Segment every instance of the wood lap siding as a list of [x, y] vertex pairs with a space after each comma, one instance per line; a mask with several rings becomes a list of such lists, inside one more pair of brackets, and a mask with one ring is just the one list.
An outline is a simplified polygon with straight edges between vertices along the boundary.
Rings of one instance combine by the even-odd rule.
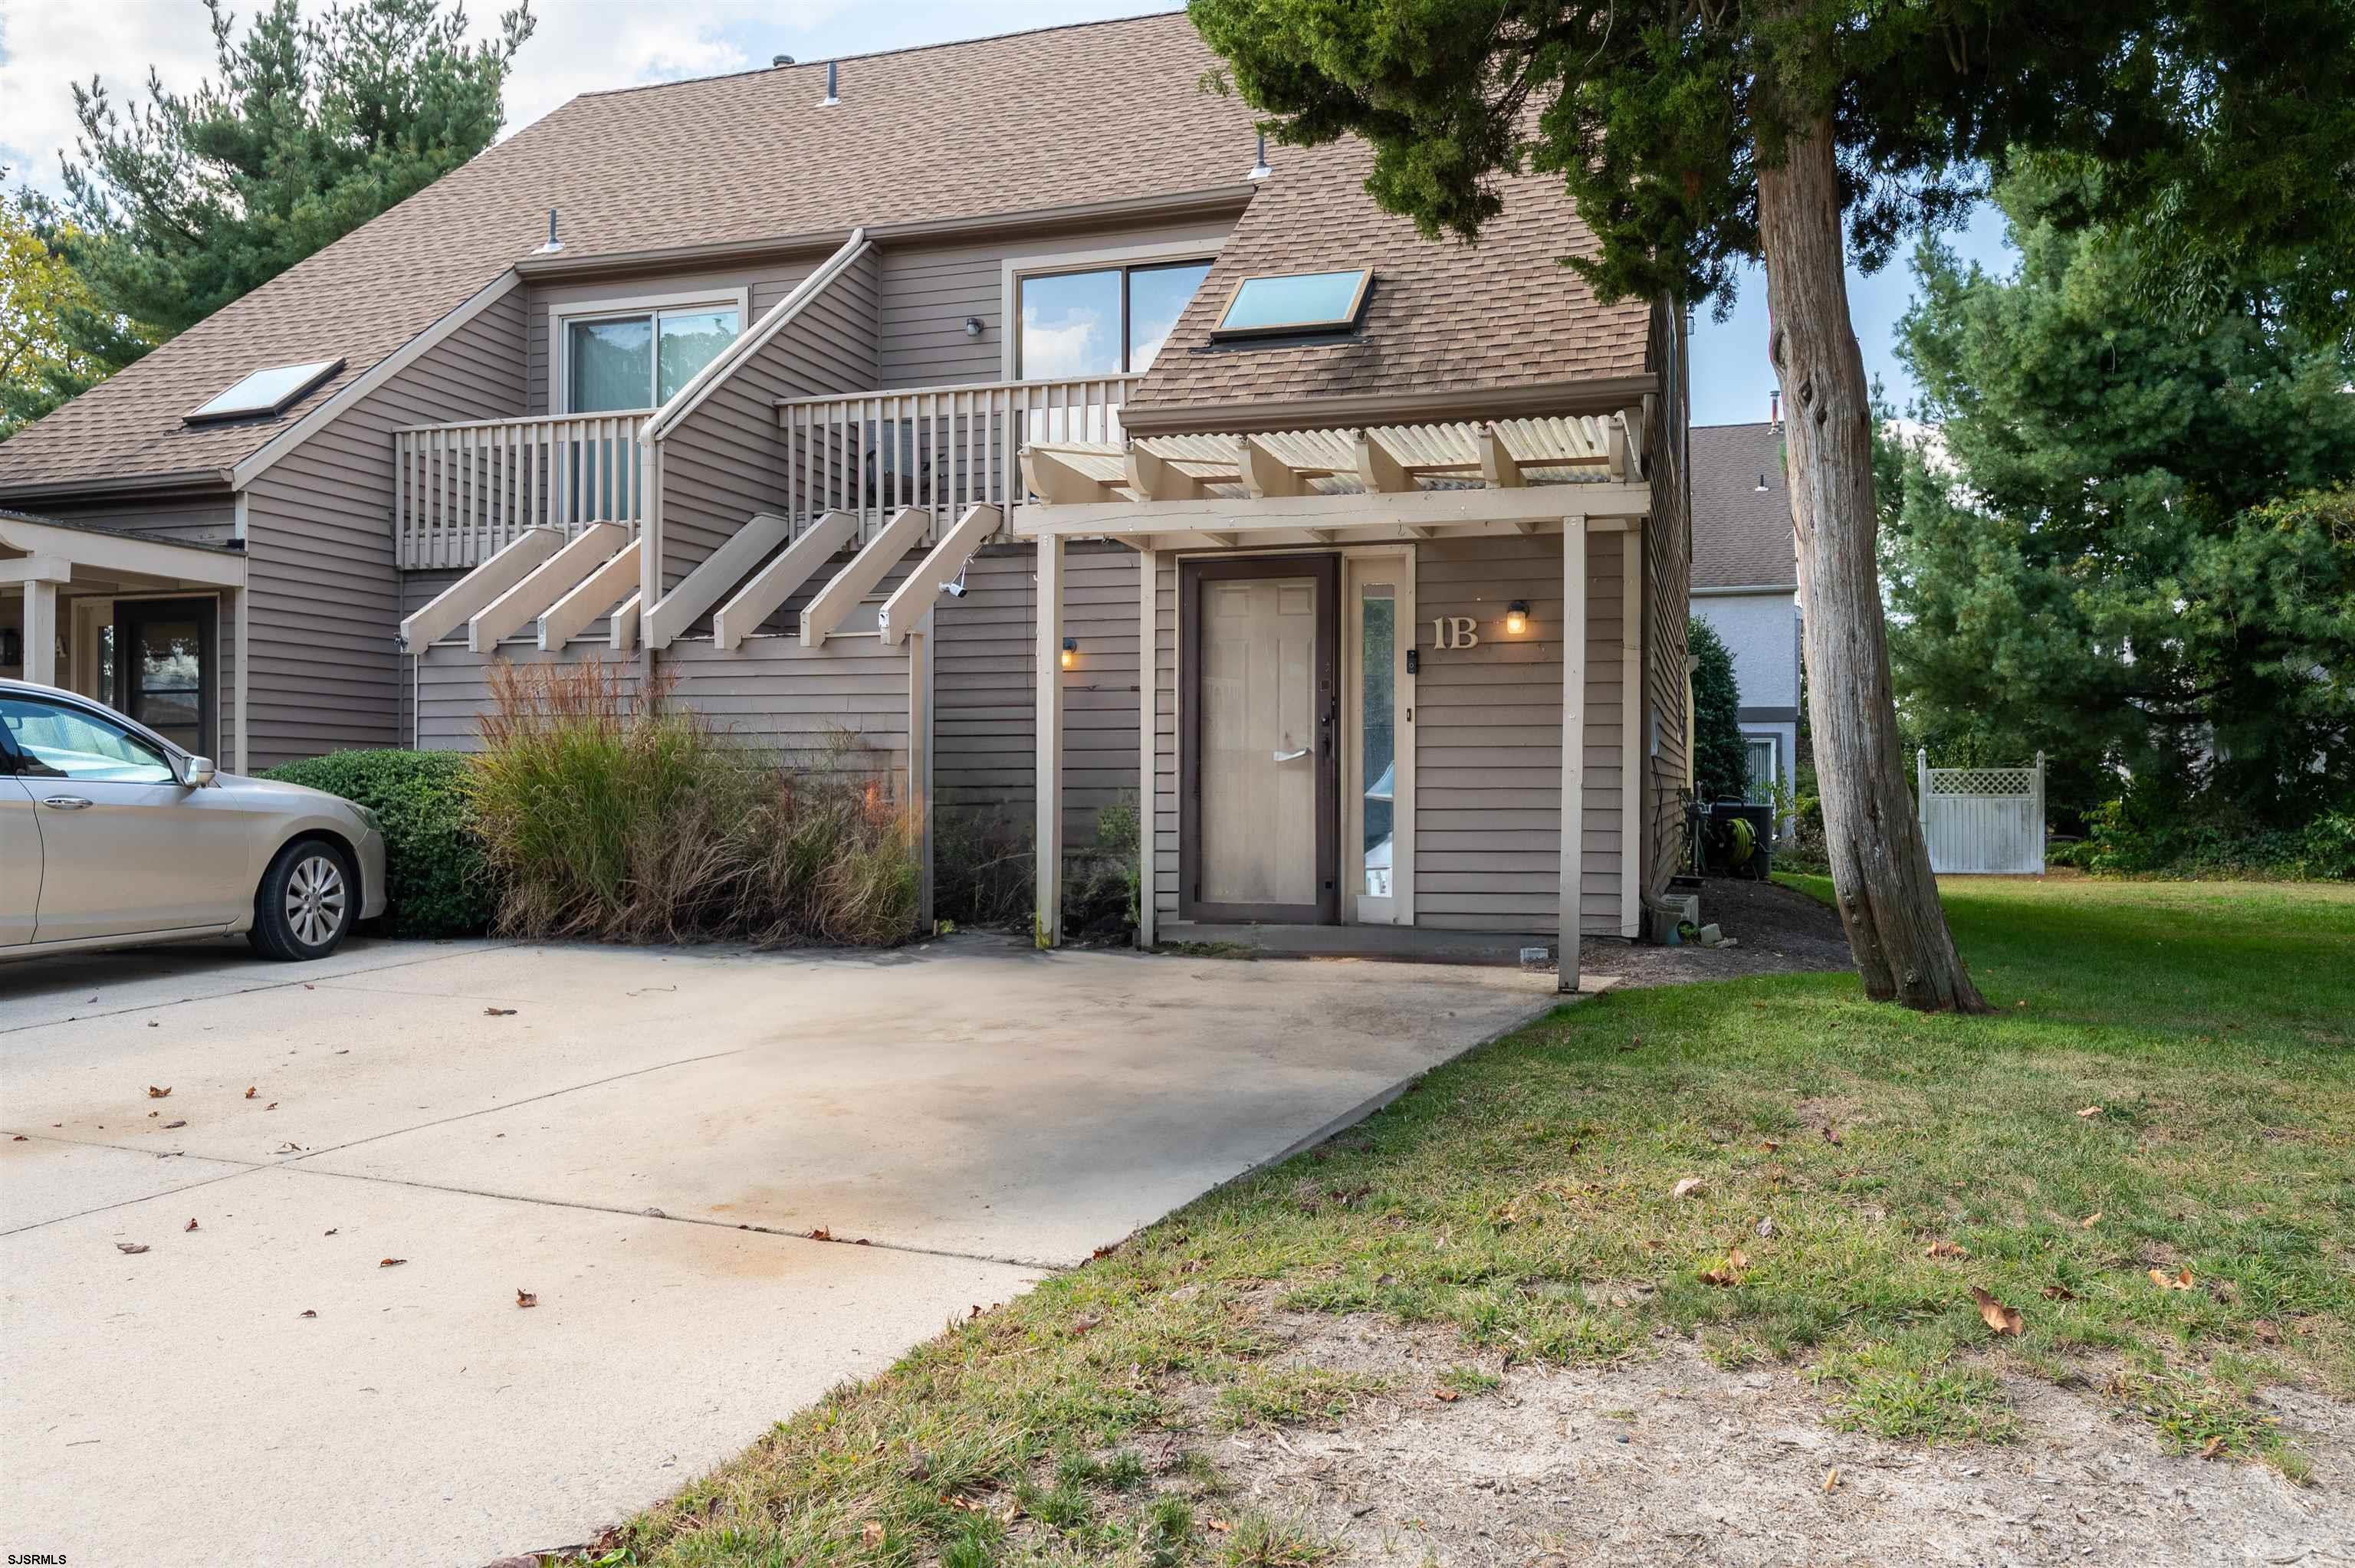
[[402, 592], [394, 563], [392, 431], [402, 427], [516, 416], [522, 411], [525, 311], [521, 290], [499, 300], [261, 475], [248, 489], [250, 765], [256, 769], [335, 749], [400, 745], [405, 665], [393, 646]]
[[[964, 599], [943, 602], [935, 616], [933, 798], [942, 810], [1005, 810], [1027, 823], [1035, 810], [1036, 556], [1031, 546], [995, 546], [973, 559]], [[1064, 821], [1066, 845], [1076, 851], [1093, 842], [1096, 811], [1124, 796], [1135, 800], [1138, 789], [1137, 556], [1122, 546], [1074, 545], [1066, 550], [1065, 633], [1079, 640], [1080, 667], [1065, 673]]]
[[[715, 389], [663, 442], [665, 578], [671, 587], [758, 512], [787, 513], [793, 504], [786, 446], [774, 405], [777, 398], [865, 390], [875, 387], [879, 283], [878, 262], [872, 253], [835, 279], [797, 317]], [[760, 281], [752, 296], [756, 321], [807, 273]]]
[[40, 516], [85, 526], [143, 534], [186, 543], [227, 544], [236, 537], [235, 503], [233, 496], [226, 493], [178, 499], [97, 503], [42, 503], [26, 508]]
[[[1558, 927], [1562, 650], [1550, 634], [1561, 623], [1561, 540], [1559, 535], [1423, 542], [1417, 548], [1417, 645], [1422, 653], [1416, 693], [1415, 919], [1418, 926], [1443, 929], [1552, 932]], [[1623, 842], [1621, 634], [1623, 535], [1596, 533], [1588, 537], [1584, 814], [1580, 887], [1582, 930], [1614, 935], [1621, 928], [1619, 870]], [[1470, 651], [1434, 647], [1434, 618], [1473, 617], [1482, 643]], [[1518, 598], [1529, 601], [1530, 632], [1517, 640], [1503, 633], [1505, 607]]]

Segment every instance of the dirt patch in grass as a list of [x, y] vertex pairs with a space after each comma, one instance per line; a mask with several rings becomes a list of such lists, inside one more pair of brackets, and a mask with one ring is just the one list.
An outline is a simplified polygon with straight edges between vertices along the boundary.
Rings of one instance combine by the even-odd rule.
[[1693, 946], [1668, 948], [1589, 941], [1582, 953], [1582, 968], [1599, 975], [1616, 976], [1625, 987], [1648, 987], [1761, 974], [1851, 969], [1853, 959], [1838, 913], [1812, 897], [1772, 884], [1714, 876], [1705, 882], [1700, 894], [1702, 921], [1719, 925], [1723, 934], [1738, 938], [1738, 946], [1708, 948]]
[[1401, 1327], [1370, 1316], [1272, 1313], [1266, 1331], [1289, 1342], [1284, 1364], [1389, 1387], [1336, 1421], [1235, 1431], [1201, 1446], [1226, 1489], [1194, 1504], [1199, 1516], [1276, 1518], [1329, 1550], [1326, 1563], [1437, 1563], [1470, 1568], [1648, 1561], [1721, 1564], [2075, 1563], [2198, 1564], [2332, 1561], [2355, 1533], [2355, 1409], [2286, 1388], [2263, 1395], [2287, 1436], [2314, 1460], [2314, 1485], [2301, 1488], [2265, 1467], [2168, 1455], [2145, 1421], [2097, 1388], [2068, 1389], [2018, 1375], [1984, 1374], [2015, 1418], [2017, 1439], [2002, 1445], [1901, 1443], [1826, 1425], [1821, 1394], [1793, 1369], [1721, 1372], [1681, 1341], [1602, 1369], [1502, 1363], [1468, 1355], [1457, 1334]]

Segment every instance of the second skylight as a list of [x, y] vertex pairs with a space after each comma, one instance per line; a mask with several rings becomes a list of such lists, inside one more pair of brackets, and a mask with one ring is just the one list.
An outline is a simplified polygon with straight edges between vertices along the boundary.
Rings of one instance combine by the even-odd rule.
[[1216, 339], [1343, 330], [1356, 324], [1371, 280], [1370, 268], [1311, 273], [1248, 277], [1236, 287], [1211, 333]]

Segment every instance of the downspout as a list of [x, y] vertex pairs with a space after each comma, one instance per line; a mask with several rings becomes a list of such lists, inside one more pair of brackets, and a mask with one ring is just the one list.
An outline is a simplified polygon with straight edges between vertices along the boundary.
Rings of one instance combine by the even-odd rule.
[[[802, 313], [803, 310], [871, 249], [863, 227], [854, 228], [843, 245], [644, 422], [638, 437], [641, 482], [645, 487], [640, 508], [641, 625], [663, 595], [662, 441], [718, 387]], [[640, 640], [645, 675], [652, 675], [654, 650]]]

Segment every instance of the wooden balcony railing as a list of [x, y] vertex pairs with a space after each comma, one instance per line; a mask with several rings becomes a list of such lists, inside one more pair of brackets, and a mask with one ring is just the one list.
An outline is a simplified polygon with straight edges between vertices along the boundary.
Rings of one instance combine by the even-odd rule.
[[513, 541], [523, 528], [539, 525], [561, 528], [569, 536], [591, 521], [636, 524], [645, 513], [637, 437], [649, 410], [514, 418], [402, 429], [394, 433], [396, 465], [394, 515], [399, 565], [406, 569], [472, 567]]
[[840, 510], [860, 518], [859, 537], [868, 538], [900, 507], [930, 507], [939, 526], [946, 527], [972, 503], [992, 503], [1007, 510], [1026, 501], [1018, 455], [1023, 444], [1047, 440], [1115, 441], [1122, 439], [1118, 410], [1142, 375], [971, 384], [781, 400], [779, 405], [791, 509], [797, 521]]

